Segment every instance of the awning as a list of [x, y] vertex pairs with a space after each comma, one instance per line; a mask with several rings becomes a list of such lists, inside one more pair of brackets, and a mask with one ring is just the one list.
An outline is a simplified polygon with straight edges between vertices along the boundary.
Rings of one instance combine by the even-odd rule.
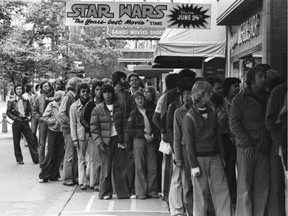
[[[166, 61], [167, 64], [171, 64], [172, 58], [189, 58], [188, 61], [195, 61], [199, 67], [199, 61], [209, 57], [214, 58], [220, 57], [221, 58], [225, 58], [225, 54], [226, 34], [225, 26], [216, 26], [216, 18], [218, 15], [218, 5], [217, 1], [212, 1], [211, 18], [211, 29], [166, 29], [163, 34], [158, 43], [155, 49], [154, 58], [154, 63], [160, 67], [166, 67], [164, 59], [170, 57], [170, 61]], [[175, 68], [183, 68], [183, 65], [175, 65]]]
[[133, 71], [134, 72], [138, 74], [140, 76], [145, 76], [146, 78], [150, 78], [157, 77], [161, 74], [164, 73], [168, 73], [173, 71], [173, 69], [165, 68], [151, 68], [153, 67], [146, 65], [142, 65], [144, 66], [134, 66]]
[[259, 8], [260, 5], [261, 7], [262, 1], [263, 0], [235, 0], [232, 5], [220, 15], [217, 19], [217, 25], [228, 25], [226, 26], [233, 25], [240, 25], [243, 20], [243, 18], [247, 17], [247, 11], [252, 11], [256, 9], [254, 8]]

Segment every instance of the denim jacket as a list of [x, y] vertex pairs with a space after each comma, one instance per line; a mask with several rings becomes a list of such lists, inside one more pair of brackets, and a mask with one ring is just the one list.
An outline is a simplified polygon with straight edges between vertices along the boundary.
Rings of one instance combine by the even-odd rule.
[[77, 141], [81, 140], [84, 141], [86, 137], [85, 136], [85, 127], [81, 124], [80, 120], [84, 107], [81, 102], [80, 99], [78, 99], [71, 105], [70, 110], [70, 126], [72, 141]]

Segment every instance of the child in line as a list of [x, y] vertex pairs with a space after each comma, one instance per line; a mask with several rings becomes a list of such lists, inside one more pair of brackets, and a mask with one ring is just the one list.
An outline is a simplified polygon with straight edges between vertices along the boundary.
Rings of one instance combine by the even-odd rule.
[[155, 142], [156, 129], [152, 121], [153, 114], [153, 110], [145, 107], [145, 95], [139, 91], [133, 94], [133, 99], [136, 105], [136, 107], [131, 112], [128, 121], [128, 130], [133, 138], [133, 147], [135, 162], [135, 188], [136, 198], [140, 199], [153, 198], [158, 198], [157, 173], [157, 164], [156, 160], [157, 146]]

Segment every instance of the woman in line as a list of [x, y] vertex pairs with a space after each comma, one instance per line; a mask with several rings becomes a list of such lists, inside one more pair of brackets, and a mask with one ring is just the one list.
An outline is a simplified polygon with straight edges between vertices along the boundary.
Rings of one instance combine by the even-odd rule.
[[101, 163], [100, 182], [100, 187], [99, 198], [102, 199], [107, 200], [112, 198], [113, 189], [112, 186], [112, 169], [115, 189], [116, 194], [119, 199], [124, 198], [128, 198], [131, 196], [124, 194], [120, 194], [119, 189], [124, 186], [123, 184], [128, 183], [123, 181], [123, 179], [119, 179], [119, 176], [114, 173], [117, 171], [119, 164], [122, 158], [118, 158], [121, 156], [120, 151], [125, 151], [127, 146], [128, 138], [127, 132], [124, 129], [124, 116], [119, 103], [116, 100], [116, 96], [113, 87], [109, 84], [104, 84], [101, 89], [101, 97], [103, 102], [94, 108], [91, 115], [90, 129], [93, 140], [100, 152]]
[[146, 107], [153, 109], [153, 111], [155, 110], [156, 106], [156, 92], [155, 88], [151, 86], [148, 86], [144, 88], [145, 103]]
[[151, 109], [145, 107], [145, 98], [143, 92], [138, 91], [133, 94], [133, 99], [136, 105], [136, 107], [131, 112], [128, 121], [128, 130], [133, 138], [133, 150], [135, 162], [135, 188], [136, 198], [140, 199], [153, 198], [159, 198], [158, 194], [157, 175], [157, 167], [156, 158], [157, 146], [155, 143], [154, 137], [156, 136], [156, 128], [152, 122], [152, 119], [154, 111]]

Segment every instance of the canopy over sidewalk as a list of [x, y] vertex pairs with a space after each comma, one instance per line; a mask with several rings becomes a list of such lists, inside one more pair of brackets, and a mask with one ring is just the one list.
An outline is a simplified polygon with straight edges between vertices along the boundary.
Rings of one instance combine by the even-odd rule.
[[168, 68], [173, 67], [175, 63], [176, 68], [189, 66], [190, 63], [193, 68], [201, 68], [203, 60], [207, 58], [211, 59], [219, 57], [221, 58], [225, 58], [225, 47], [226, 35], [225, 26], [216, 26], [216, 19], [218, 16], [218, 5], [217, 1], [209, 1], [211, 5], [211, 29], [172, 29], [167, 28], [163, 33], [155, 49], [154, 56], [154, 67], [162, 67]]

